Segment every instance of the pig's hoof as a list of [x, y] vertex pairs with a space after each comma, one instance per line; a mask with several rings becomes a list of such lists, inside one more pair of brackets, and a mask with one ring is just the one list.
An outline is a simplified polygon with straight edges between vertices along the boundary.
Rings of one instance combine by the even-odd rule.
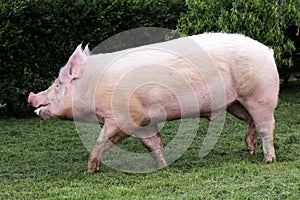
[[253, 156], [255, 152], [257, 146], [257, 142], [255, 141], [250, 141], [252, 142], [248, 142], [247, 145], [247, 146], [250, 156]]
[[248, 146], [248, 149], [250, 156], [253, 156], [255, 152], [256, 148], [256, 146], [252, 145], [254, 146], [250, 145], [252, 146]]
[[100, 169], [101, 161], [96, 158], [95, 157], [91, 155], [89, 158], [88, 163], [88, 172], [90, 173], [94, 173], [94, 172], [99, 170]]
[[262, 162], [265, 163], [273, 163], [274, 162], [275, 164], [276, 160], [276, 157], [274, 156], [264, 156], [264, 158]]
[[165, 160], [162, 161], [157, 163], [157, 167], [158, 169], [162, 169], [168, 166], [167, 165], [167, 164]]

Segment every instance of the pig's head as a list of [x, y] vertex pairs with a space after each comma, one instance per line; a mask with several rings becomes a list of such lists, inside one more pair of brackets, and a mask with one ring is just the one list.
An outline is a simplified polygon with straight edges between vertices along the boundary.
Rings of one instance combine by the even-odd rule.
[[33, 106], [37, 108], [35, 111], [36, 114], [42, 117], [58, 118], [69, 119], [73, 119], [72, 108], [72, 99], [74, 86], [74, 82], [81, 77], [82, 71], [82, 67], [85, 60], [90, 54], [88, 47], [87, 45], [83, 51], [81, 45], [79, 45], [69, 59], [67, 63], [60, 71], [58, 78], [54, 82], [48, 89], [37, 94], [30, 92], [28, 99], [28, 103]]

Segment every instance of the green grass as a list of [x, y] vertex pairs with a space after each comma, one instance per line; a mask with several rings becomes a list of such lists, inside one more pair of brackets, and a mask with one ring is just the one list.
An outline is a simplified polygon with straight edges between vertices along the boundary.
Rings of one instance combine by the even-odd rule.
[[[77, 133], [73, 122], [54, 120], [42, 120], [38, 118], [20, 119], [0, 119], [0, 199], [299, 199], [300, 193], [300, 86], [296, 86], [281, 91], [279, 105], [276, 111], [277, 126], [275, 144], [278, 162], [274, 164], [261, 164], [262, 156], [261, 143], [254, 157], [249, 157], [244, 141], [245, 132], [247, 128], [245, 124], [228, 115], [224, 129], [214, 149], [205, 157], [200, 160], [199, 155], [200, 146], [203, 140], [208, 123], [202, 119], [199, 132], [188, 150], [177, 160], [165, 169], [150, 173], [142, 174], [133, 174], [117, 171], [102, 164], [100, 172], [93, 174], [87, 173], [87, 161], [89, 153], [82, 143]], [[144, 152], [144, 147], [133, 137], [124, 142], [121, 147], [127, 149]], [[172, 139], [172, 133], [176, 127], [176, 122], [167, 123], [162, 135], [165, 145]]]

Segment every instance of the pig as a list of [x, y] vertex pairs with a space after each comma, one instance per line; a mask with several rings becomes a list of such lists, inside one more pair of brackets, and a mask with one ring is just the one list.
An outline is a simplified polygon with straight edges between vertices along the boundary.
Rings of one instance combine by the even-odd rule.
[[35, 112], [38, 116], [104, 124], [102, 128], [88, 159], [88, 171], [92, 173], [98, 171], [105, 152], [131, 135], [137, 136], [141, 142], [149, 151], [157, 164], [158, 168], [166, 167], [168, 163], [164, 157], [162, 141], [157, 126], [159, 122], [174, 120], [184, 118], [205, 118], [209, 120], [214, 120], [222, 113], [226, 111], [248, 124], [248, 130], [245, 139], [250, 155], [253, 155], [257, 146], [257, 136], [261, 137], [264, 156], [263, 163], [276, 162], [276, 157], [273, 141], [275, 128], [274, 111], [277, 105], [279, 89], [279, 78], [272, 49], [255, 40], [240, 34], [214, 33], [207, 33], [184, 37], [165, 42], [110, 53], [91, 55], [87, 46], [83, 50], [80, 44], [69, 58], [67, 63], [60, 71], [58, 77], [48, 89], [37, 94], [30, 92], [27, 103], [37, 108]]

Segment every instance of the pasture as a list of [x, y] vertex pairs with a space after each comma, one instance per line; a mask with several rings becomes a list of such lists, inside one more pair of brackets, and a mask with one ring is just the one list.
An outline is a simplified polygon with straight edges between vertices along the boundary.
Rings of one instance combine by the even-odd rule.
[[[119, 172], [102, 164], [100, 171], [94, 174], [87, 173], [87, 161], [89, 153], [80, 140], [73, 122], [56, 120], [43, 120], [37, 117], [24, 119], [0, 119], [0, 199], [298, 199], [300, 195], [300, 87], [296, 85], [281, 91], [279, 103], [275, 114], [277, 125], [275, 140], [275, 145], [277, 156], [277, 163], [267, 164], [260, 163], [263, 157], [260, 142], [254, 157], [249, 156], [244, 140], [247, 127], [244, 123], [227, 114], [225, 126], [216, 146], [206, 157], [199, 159], [199, 152], [208, 124], [207, 120], [202, 120], [196, 137], [187, 151], [176, 161], [166, 168], [152, 173], [139, 174]], [[125, 148], [144, 151], [144, 147], [134, 138], [129, 138], [121, 145]], [[161, 133], [165, 144], [171, 138], [176, 122], [171, 122], [166, 125], [168, 129]]]

